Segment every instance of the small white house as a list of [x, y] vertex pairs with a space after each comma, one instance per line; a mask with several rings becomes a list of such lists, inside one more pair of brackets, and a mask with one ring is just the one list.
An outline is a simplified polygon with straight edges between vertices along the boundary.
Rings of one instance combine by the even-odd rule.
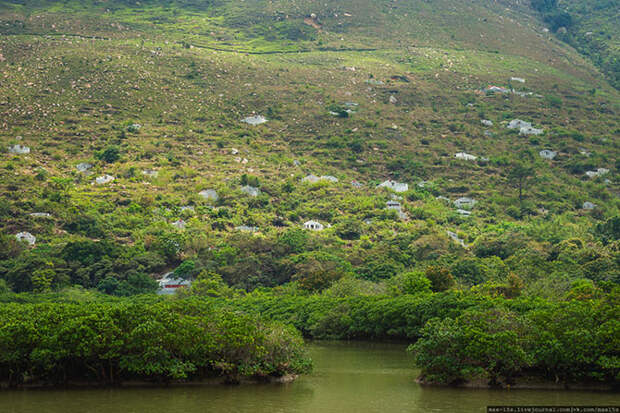
[[91, 169], [93, 165], [89, 163], [80, 163], [76, 165], [76, 170], [77, 168], [78, 172], [86, 172], [90, 169]]
[[33, 212], [35, 213], [30, 213], [29, 216], [36, 218], [51, 218], [51, 214], [50, 213], [42, 212]]
[[518, 77], [511, 77], [511, 81], [515, 81], [521, 83], [525, 83], [525, 79]]
[[304, 223], [304, 228], [309, 230], [316, 231], [320, 231], [324, 229], [324, 225], [319, 222], [312, 220], [311, 220]]
[[528, 127], [521, 127], [520, 130], [520, 134], [523, 135], [540, 135], [544, 133], [544, 130], [542, 129], [538, 129], [531, 126], [526, 126]]
[[455, 154], [455, 158], [457, 159], [469, 161], [473, 161], [477, 160], [477, 156], [462, 152], [460, 152]]
[[600, 176], [602, 176], [608, 173], [609, 173], [609, 169], [603, 168], [599, 168], [595, 171], [587, 171], [585, 174], [590, 178], [594, 178]]
[[508, 129], [520, 129], [525, 127], [526, 128], [531, 128], [532, 124], [529, 122], [524, 121], [519, 119], [513, 119], [507, 126]]
[[147, 170], [143, 170], [142, 173], [143, 175], [149, 177], [154, 178], [158, 176], [158, 172], [157, 170], [149, 169], [145, 169]]
[[491, 85], [485, 89], [485, 92], [490, 93], [509, 93], [512, 91], [509, 89], [497, 86]]
[[543, 159], [552, 160], [557, 156], [557, 152], [545, 149], [540, 151], [539, 154]]
[[461, 197], [454, 201], [454, 205], [458, 208], [461, 209], [468, 208], [472, 208], [477, 202], [477, 201], [471, 198], [467, 197]]
[[159, 280], [159, 289], [158, 294], [162, 295], [166, 295], [173, 294], [181, 288], [187, 288], [191, 287], [191, 281], [179, 278], [175, 278], [174, 273], [170, 271], [170, 273], [165, 274], [161, 280]]
[[395, 192], [404, 192], [408, 191], [409, 188], [407, 183], [402, 183], [391, 180], [387, 180], [382, 183], [378, 185], [378, 188], [382, 187], [387, 188]]
[[482, 121], [481, 119], [481, 123], [485, 126], [486, 126], [490, 127], [493, 126], [493, 122], [491, 120], [483, 119]]
[[30, 149], [29, 147], [24, 145], [17, 144], [9, 147], [9, 151], [10, 153], [19, 154], [26, 154], [30, 153]]
[[252, 116], [242, 119], [242, 122], [246, 123], [250, 125], [255, 126], [265, 123], [268, 121], [265, 117], [260, 115], [255, 115], [257, 116]]
[[112, 176], [107, 174], [100, 176], [95, 179], [95, 183], [98, 184], [106, 184], [111, 182], [115, 180], [116, 179]]
[[259, 228], [255, 226], [252, 226], [243, 225], [235, 227], [235, 230], [242, 232], [254, 232], [258, 231]]
[[591, 210], [595, 209], [597, 205], [591, 202], [587, 201], [583, 203], [582, 208], [585, 210]]
[[407, 219], [407, 215], [406, 213], [402, 211], [402, 207], [400, 203], [400, 202], [392, 200], [387, 202], [386, 207], [388, 210], [392, 210], [396, 211], [400, 219]]
[[465, 242], [463, 239], [459, 238], [458, 234], [454, 232], [448, 230], [447, 232], [446, 230], [447, 235], [453, 240], [465, 248], [467, 247]]
[[32, 246], [36, 243], [36, 237], [30, 233], [28, 232], [21, 232], [15, 235], [15, 236], [17, 240], [21, 242], [25, 242]]
[[257, 188], [252, 186], [247, 185], [243, 187], [242, 186], [241, 191], [244, 193], [252, 197], [257, 197], [260, 193], [260, 189]]
[[219, 197], [216, 191], [212, 189], [209, 189], [198, 192], [200, 193], [198, 194], [206, 200], [217, 201]]
[[388, 210], [392, 210], [401, 211], [402, 208], [400, 202], [394, 201], [387, 201], [387, 208]]
[[180, 219], [177, 219], [179, 220], [172, 222], [174, 223], [170, 224], [176, 228], [181, 230], [186, 228], [186, 223], [184, 220]]
[[321, 175], [320, 180], [324, 181], [328, 181], [334, 183], [335, 183], [339, 182], [338, 178], [337, 178], [333, 176], [328, 175], [326, 176], [322, 176]]
[[311, 183], [313, 184], [322, 181], [326, 181], [334, 183], [336, 183], [339, 181], [336, 177], [328, 175], [320, 176], [320, 177], [313, 174], [311, 174], [301, 179], [303, 180], [300, 181], [305, 182]]

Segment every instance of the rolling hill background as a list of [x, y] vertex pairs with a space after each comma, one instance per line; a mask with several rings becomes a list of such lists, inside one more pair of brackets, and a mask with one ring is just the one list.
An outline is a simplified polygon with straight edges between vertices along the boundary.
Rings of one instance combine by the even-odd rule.
[[[352, 277], [380, 283], [410, 269], [438, 266], [448, 269], [459, 284], [469, 286], [488, 282], [505, 283], [514, 274], [534, 290], [566, 291], [575, 280], [619, 281], [618, 136], [617, 30], [612, 1], [590, 9], [566, 1], [536, 9], [526, 1], [448, 1], [154, 1], [37, 1], [0, 3], [0, 183], [0, 228], [2, 235], [0, 274], [12, 291], [43, 291], [76, 284], [124, 296], [151, 287], [150, 280], [185, 263], [178, 275], [191, 276], [207, 270], [218, 274], [230, 285], [250, 290], [298, 281], [304, 289], [322, 290], [340, 278]], [[545, 132], [534, 136], [506, 126], [518, 118]], [[408, 190], [399, 194], [376, 186], [388, 179], [409, 184]], [[15, 235], [26, 231], [37, 238], [33, 247], [16, 241]], [[469, 215], [453, 202], [464, 197], [476, 200]], [[308, 219], [327, 226], [321, 233], [301, 230]], [[561, 11], [572, 15], [568, 28], [553, 23]], [[268, 122], [253, 127], [241, 119], [262, 115]], [[338, 181], [302, 182], [309, 175], [336, 177]], [[386, 208], [388, 201], [399, 202], [404, 215]], [[218, 199], [205, 199], [201, 191], [215, 189]], [[557, 153], [551, 161], [540, 156], [543, 149]], [[457, 159], [456, 153], [474, 154], [476, 160]], [[258, 196], [247, 195], [247, 186], [260, 189]], [[108, 175], [115, 180], [99, 184], [95, 179]], [[14, 145], [28, 146], [29, 153], [19, 153]], [[85, 173], [77, 169], [79, 163], [92, 165]]]

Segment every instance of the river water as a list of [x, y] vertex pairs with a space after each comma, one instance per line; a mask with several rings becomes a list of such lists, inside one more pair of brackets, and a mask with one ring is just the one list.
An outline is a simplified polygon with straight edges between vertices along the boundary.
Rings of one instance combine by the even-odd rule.
[[618, 405], [620, 401], [618, 394], [608, 393], [573, 391], [485, 390], [421, 387], [414, 382], [416, 371], [411, 368], [411, 360], [405, 351], [406, 345], [350, 342], [316, 342], [309, 345], [309, 351], [315, 365], [314, 372], [288, 384], [269, 384], [230, 386], [217, 385], [162, 388], [145, 388], [0, 391], [0, 413], [173, 413], [228, 412], [242, 413], [307, 412], [345, 413], [354, 412], [484, 412], [487, 405]]

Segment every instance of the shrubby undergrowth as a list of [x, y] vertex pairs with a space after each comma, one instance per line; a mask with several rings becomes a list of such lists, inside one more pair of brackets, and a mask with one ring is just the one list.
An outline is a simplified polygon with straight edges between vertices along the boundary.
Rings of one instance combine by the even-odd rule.
[[119, 384], [131, 380], [151, 381], [159, 383], [220, 377], [233, 382], [248, 377], [266, 378], [307, 372], [312, 365], [303, 352], [301, 336], [293, 329], [277, 323], [261, 321], [257, 316], [216, 308], [210, 303], [195, 299], [167, 301], [146, 298], [131, 302], [126, 300], [83, 302], [8, 303], [0, 306], [0, 380], [10, 385], [79, 383]]

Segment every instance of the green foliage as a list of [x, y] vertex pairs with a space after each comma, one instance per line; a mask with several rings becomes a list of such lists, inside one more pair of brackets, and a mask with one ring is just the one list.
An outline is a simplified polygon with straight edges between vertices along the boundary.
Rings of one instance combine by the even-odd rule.
[[428, 266], [424, 272], [424, 277], [430, 281], [430, 288], [435, 292], [439, 292], [447, 290], [454, 285], [454, 280], [452, 275], [447, 268], [436, 266]]
[[0, 346], [3, 354], [0, 358], [0, 378], [13, 386], [30, 383], [65, 383], [69, 380], [76, 380], [112, 384], [128, 380], [146, 380], [158, 382], [168, 382], [174, 380], [196, 380], [214, 376], [224, 376], [229, 381], [236, 381], [243, 377], [265, 377], [306, 372], [310, 369], [310, 362], [303, 352], [301, 337], [293, 329], [277, 324], [263, 322], [254, 317], [215, 308], [206, 302], [194, 300], [183, 300], [168, 302], [143, 300], [135, 302], [124, 301], [74, 304], [49, 303], [39, 304], [7, 304], [0, 307]]
[[410, 348], [415, 354], [416, 364], [421, 367], [424, 380], [437, 383], [459, 383], [475, 379], [484, 379], [490, 384], [513, 384], [518, 377], [535, 375], [544, 379], [567, 382], [594, 381], [612, 383], [620, 372], [618, 364], [610, 361], [618, 358], [613, 346], [617, 345], [620, 331], [620, 325], [617, 321], [618, 309], [603, 300], [594, 301], [590, 299], [585, 301], [574, 301], [545, 305], [522, 302], [513, 307], [523, 309], [521, 313], [498, 307], [487, 310], [471, 310], [454, 319], [433, 319], [427, 324], [420, 339]]
[[95, 152], [95, 157], [98, 159], [103, 161], [107, 163], [114, 163], [120, 159], [120, 148], [116, 146], [108, 146], [108, 147], [100, 151]]
[[174, 275], [179, 278], [184, 279], [191, 279], [195, 275], [196, 269], [196, 263], [192, 260], [184, 260], [174, 271]]
[[301, 254], [295, 258], [295, 273], [294, 278], [302, 289], [309, 291], [319, 291], [328, 287], [334, 282], [345, 276], [352, 274], [352, 267], [350, 263], [336, 256], [322, 252], [311, 252]]
[[432, 284], [430, 280], [421, 272], [406, 272], [390, 279], [389, 288], [390, 293], [394, 295], [409, 294], [413, 295], [430, 293]]

